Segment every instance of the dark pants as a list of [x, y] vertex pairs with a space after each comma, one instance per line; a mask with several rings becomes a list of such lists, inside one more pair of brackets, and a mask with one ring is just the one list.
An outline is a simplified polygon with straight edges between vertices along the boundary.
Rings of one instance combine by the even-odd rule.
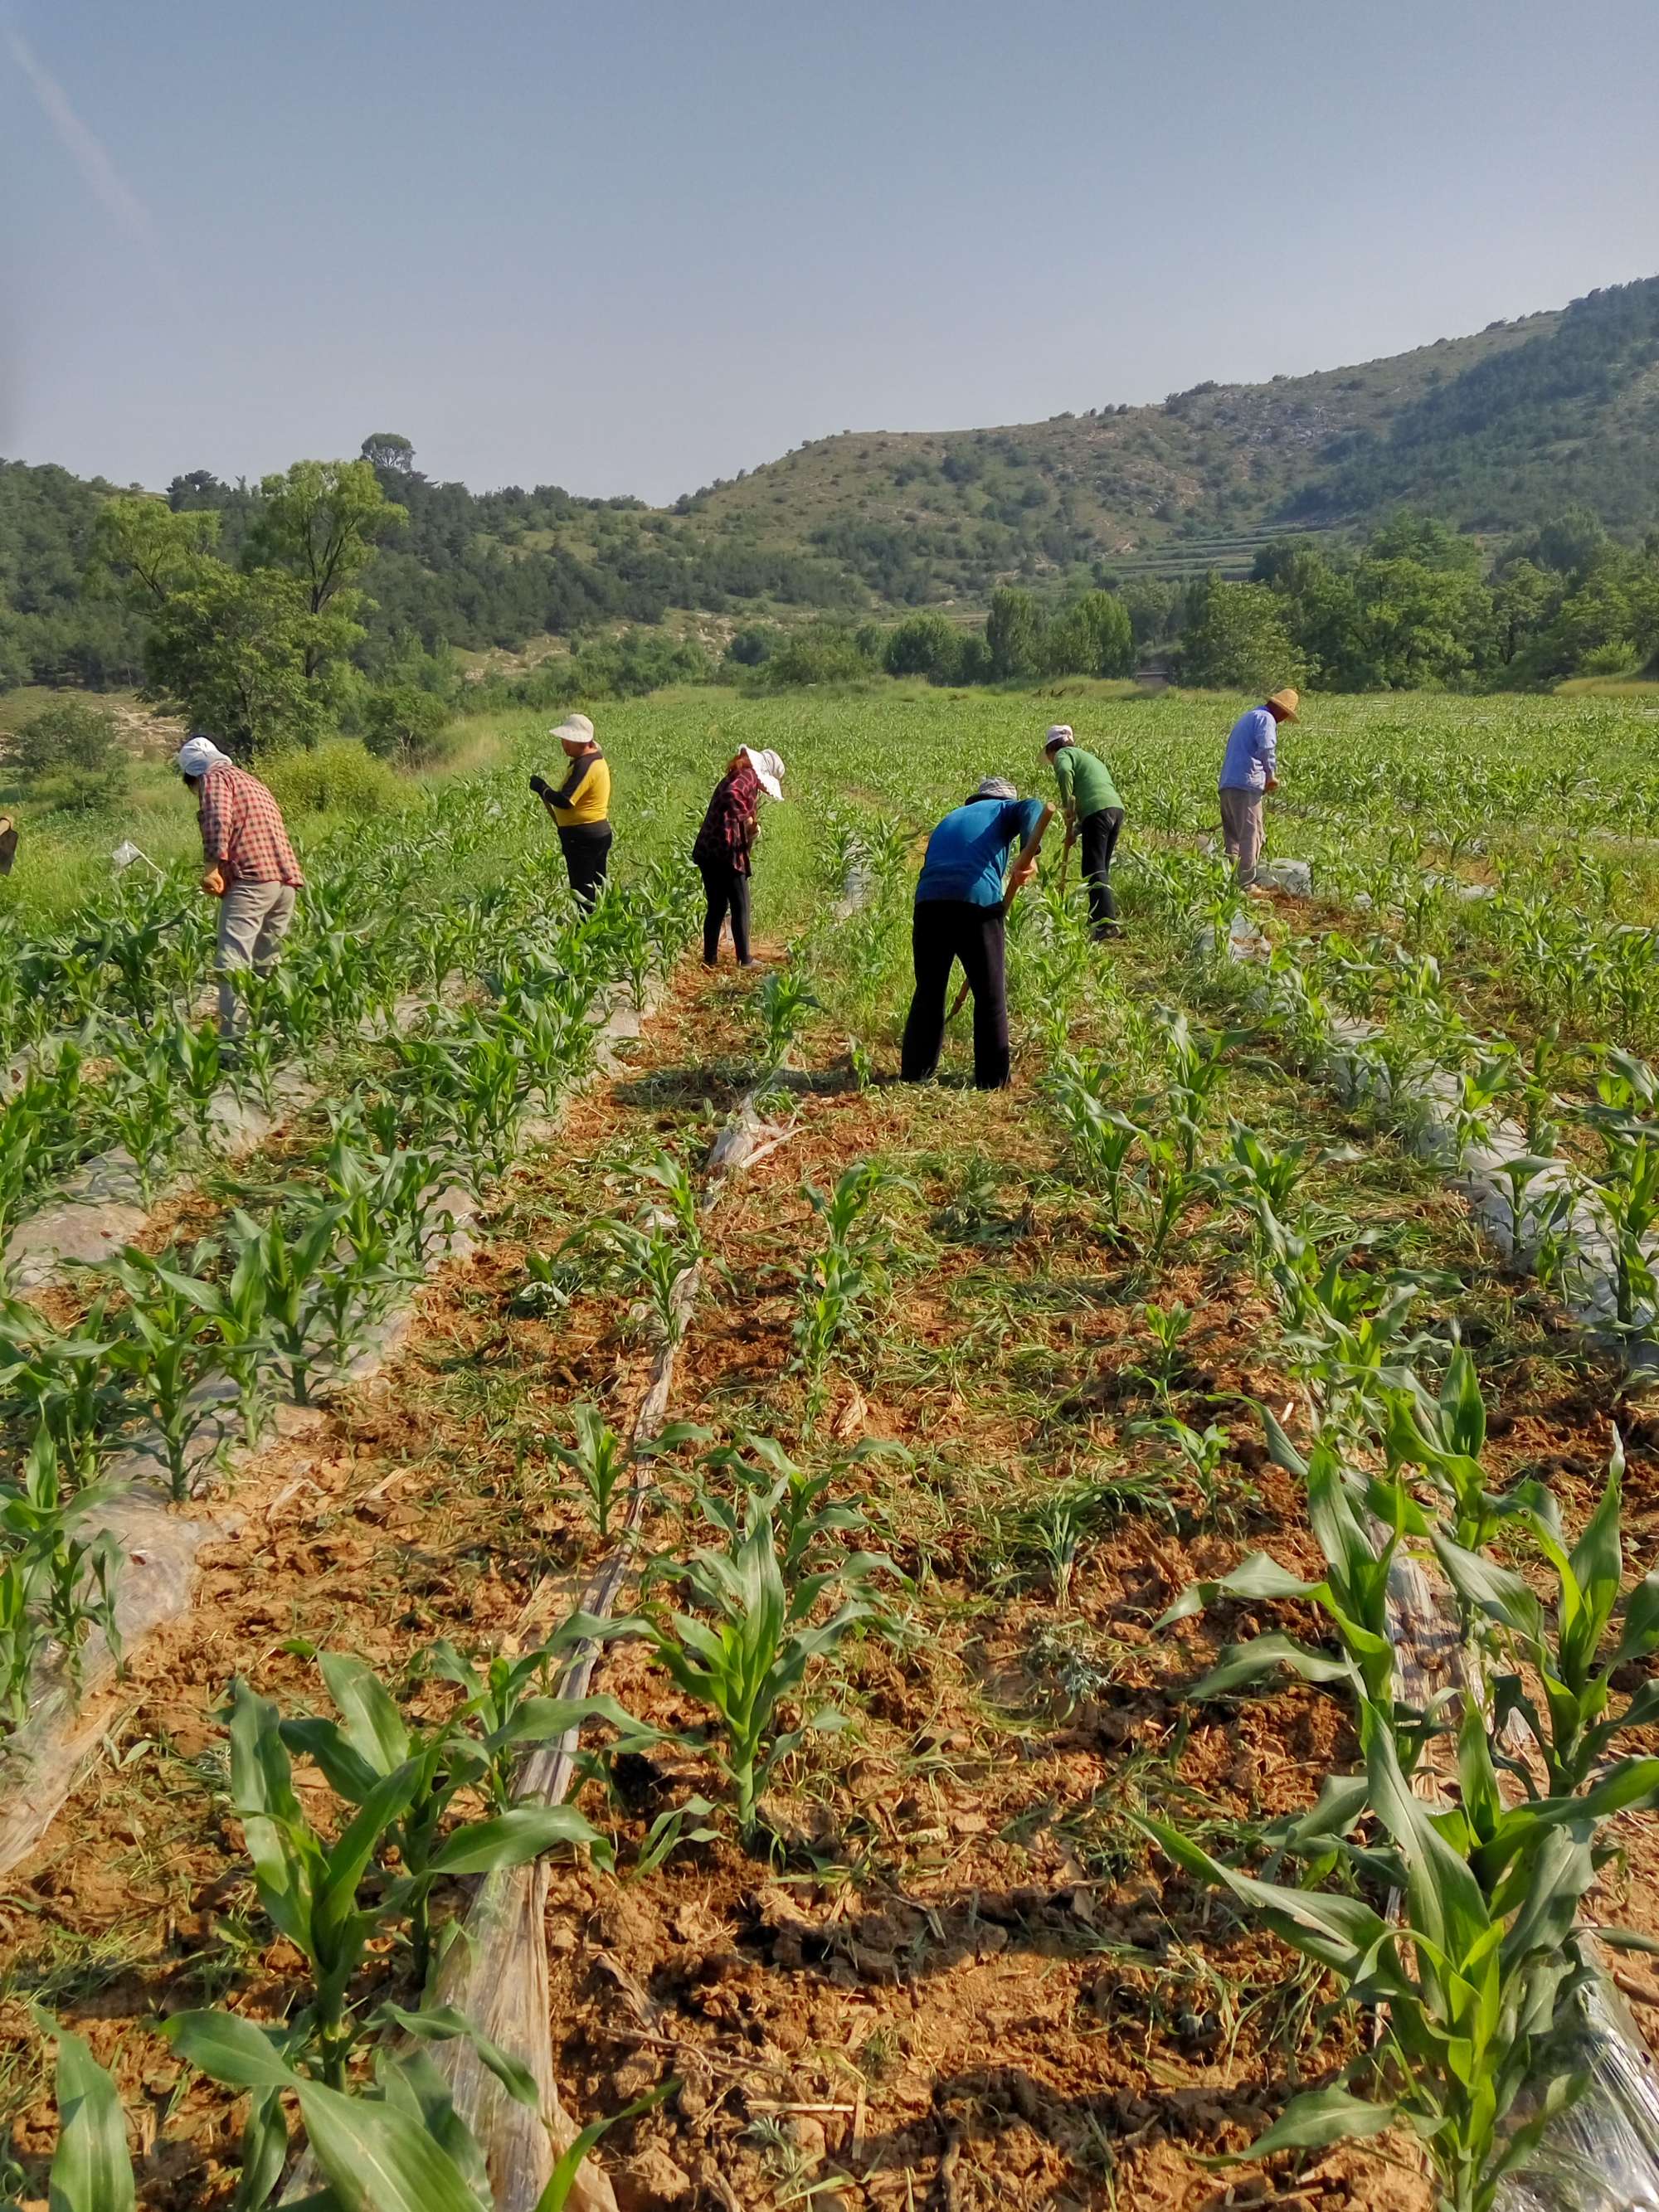
[[729, 912], [735, 954], [739, 963], [746, 963], [750, 958], [750, 878], [727, 864], [700, 864], [707, 900], [703, 933], [703, 956], [705, 965], [716, 964], [722, 927]]
[[946, 1018], [946, 998], [954, 963], [960, 961], [973, 994], [975, 1080], [978, 1089], [1006, 1086], [1010, 1077], [1010, 1042], [1006, 989], [1005, 927], [1001, 908], [976, 906], [963, 901], [932, 900], [917, 903], [913, 913], [913, 947], [915, 987], [902, 1040], [902, 1075], [906, 1081], [925, 1081], [935, 1073], [942, 1046]]
[[1111, 862], [1124, 817], [1121, 807], [1105, 807], [1083, 818], [1079, 828], [1082, 872], [1088, 886], [1091, 929], [1097, 938], [1115, 933], [1118, 911], [1109, 878]]
[[609, 822], [559, 826], [557, 832], [573, 894], [582, 907], [592, 908], [605, 879], [613, 832]]

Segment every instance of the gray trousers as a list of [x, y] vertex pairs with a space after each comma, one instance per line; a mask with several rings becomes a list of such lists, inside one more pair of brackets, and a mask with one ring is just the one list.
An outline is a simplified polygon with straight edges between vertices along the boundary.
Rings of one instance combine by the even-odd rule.
[[1237, 881], [1245, 887], [1254, 884], [1263, 844], [1263, 793], [1260, 791], [1222, 787], [1218, 793], [1225, 855], [1235, 863]]
[[295, 888], [280, 883], [240, 881], [233, 884], [220, 898], [216, 968], [219, 979], [219, 1022], [222, 1036], [229, 1037], [235, 1033], [240, 997], [232, 979], [233, 971], [252, 969], [264, 975], [274, 966], [280, 945], [292, 921], [295, 902]]

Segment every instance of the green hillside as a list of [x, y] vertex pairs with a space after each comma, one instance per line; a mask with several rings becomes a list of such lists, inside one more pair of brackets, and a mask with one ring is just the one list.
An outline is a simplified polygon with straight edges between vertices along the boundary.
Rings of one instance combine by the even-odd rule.
[[[1404, 504], [1496, 541], [1585, 507], [1628, 540], [1659, 525], [1659, 277], [1591, 294], [1565, 307], [1378, 361], [1255, 386], [1201, 384], [1154, 407], [1103, 406], [1035, 424], [939, 432], [844, 432], [655, 510], [632, 498], [580, 499], [553, 485], [478, 493], [420, 474], [408, 439], [386, 433], [382, 483], [409, 515], [362, 578], [374, 602], [362, 663], [373, 672], [419, 646], [485, 655], [637, 625], [694, 629], [716, 642], [719, 627], [820, 610], [842, 617], [921, 605], [977, 614], [998, 583], [1020, 582], [1052, 594], [1121, 580], [1248, 574], [1261, 545], [1290, 530], [1354, 540]], [[51, 467], [0, 461], [0, 688], [33, 681], [120, 686], [137, 681], [140, 633], [129, 610], [82, 590], [94, 516], [115, 488]], [[258, 519], [260, 493], [197, 469], [177, 475], [165, 492], [173, 507], [216, 509], [221, 551], [234, 561]]]

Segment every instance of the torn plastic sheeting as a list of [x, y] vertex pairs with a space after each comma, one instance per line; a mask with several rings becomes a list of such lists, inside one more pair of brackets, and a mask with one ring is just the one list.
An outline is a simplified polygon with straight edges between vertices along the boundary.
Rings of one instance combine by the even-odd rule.
[[[544, 1921], [548, 1875], [544, 1860], [499, 1871], [483, 1876], [440, 1975], [434, 2002], [453, 2006], [529, 2067], [539, 2091], [539, 2114], [512, 2100], [464, 2039], [445, 2044], [431, 2054], [448, 2075], [456, 2110], [483, 2149], [498, 2212], [532, 2212], [556, 2160], [574, 2139], [580, 2128], [563, 2106], [554, 2069]], [[633, 1430], [634, 1478], [620, 1537], [584, 1590], [580, 1610], [601, 1620], [611, 1614], [629, 1568], [648, 1490], [641, 1452], [666, 1423], [678, 1344], [683, 1342], [702, 1283], [702, 1261], [681, 1271], [671, 1294], [678, 1327], [657, 1357]], [[789, 1136], [761, 1118], [751, 1091], [710, 1148], [703, 1212], [713, 1212], [728, 1180]], [[580, 1731], [572, 1729], [562, 1739], [530, 1752], [520, 1770], [515, 1802], [562, 1804], [574, 1779]], [[569, 2199], [580, 2212], [617, 2212], [610, 2180], [590, 2161], [581, 2163]], [[560, 1698], [587, 1696], [600, 1651], [590, 1641], [573, 1650], [556, 1691]], [[289, 2185], [289, 2197], [311, 2184], [307, 2164]]]

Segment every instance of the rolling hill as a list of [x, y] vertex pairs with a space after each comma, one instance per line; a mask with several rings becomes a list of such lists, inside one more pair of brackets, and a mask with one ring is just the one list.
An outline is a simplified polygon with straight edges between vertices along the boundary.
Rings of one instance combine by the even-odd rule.
[[[955, 431], [843, 433], [655, 510], [632, 498], [579, 499], [552, 485], [480, 493], [404, 471], [385, 480], [410, 513], [409, 530], [383, 550], [364, 580], [376, 600], [370, 663], [406, 637], [483, 653], [676, 614], [732, 622], [821, 609], [841, 616], [921, 605], [975, 611], [1003, 580], [1055, 590], [1133, 577], [1247, 573], [1260, 545], [1287, 530], [1356, 537], [1402, 504], [1424, 508], [1462, 529], [1498, 539], [1584, 505], [1627, 538], [1659, 526], [1659, 276], [1590, 294], [1566, 307], [1384, 359], [1257, 386], [1201, 384], [1152, 407], [1109, 404], [1037, 423]], [[131, 616], [81, 590], [93, 518], [114, 488], [53, 467], [0, 462], [0, 682], [132, 683], [140, 640]], [[219, 508], [225, 550], [234, 555], [258, 495], [197, 469], [167, 488], [173, 504]]]

